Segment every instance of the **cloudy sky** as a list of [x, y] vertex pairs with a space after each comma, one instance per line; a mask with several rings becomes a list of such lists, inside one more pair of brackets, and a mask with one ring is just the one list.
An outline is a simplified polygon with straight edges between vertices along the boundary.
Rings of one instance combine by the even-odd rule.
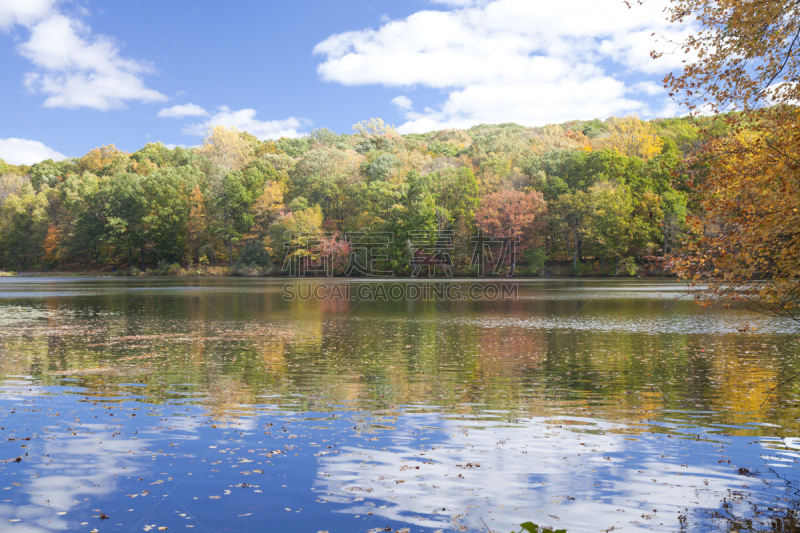
[[302, 135], [321, 127], [348, 134], [355, 122], [378, 116], [404, 133], [488, 123], [517, 122], [528, 126], [636, 113], [645, 118], [682, 114], [660, 85], [664, 73], [681, 65], [679, 54], [654, 61], [648, 55], [653, 48], [669, 49], [664, 38], [677, 38], [686, 28], [669, 27], [661, 13], [669, 0], [650, 0], [629, 10], [621, 0], [571, 0], [561, 3], [538, 0], [363, 0], [359, 1], [301, 0], [294, 2], [224, 2], [220, 0], [128, 0], [117, 3], [94, 0], [0, 0], [0, 52], [3, 68], [0, 85], [0, 158], [15, 164], [80, 155], [97, 146], [112, 143], [129, 152], [158, 140], [168, 145], [196, 146], [210, 124], [234, 125], [263, 139]]

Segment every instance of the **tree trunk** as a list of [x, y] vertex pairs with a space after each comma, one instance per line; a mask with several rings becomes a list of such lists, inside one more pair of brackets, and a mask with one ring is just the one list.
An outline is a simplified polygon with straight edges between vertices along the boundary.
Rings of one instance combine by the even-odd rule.
[[510, 265], [509, 276], [513, 275], [515, 271], [516, 257], [516, 242], [513, 241], [516, 235], [516, 229], [512, 229], [512, 242], [509, 243], [511, 248], [510, 253]]
[[574, 269], [577, 270], [578, 266], [578, 255], [579, 251], [578, 236], [577, 228], [576, 227], [573, 231], [574, 241], [574, 249], [575, 247], [574, 256]]

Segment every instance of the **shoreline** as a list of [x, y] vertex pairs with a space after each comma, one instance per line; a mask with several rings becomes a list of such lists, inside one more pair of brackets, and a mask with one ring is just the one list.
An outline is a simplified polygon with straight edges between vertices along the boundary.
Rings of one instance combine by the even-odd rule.
[[644, 273], [632, 276], [626, 275], [584, 275], [578, 276], [561, 273], [554, 273], [550, 275], [542, 275], [488, 276], [480, 277], [467, 274], [460, 274], [447, 277], [430, 277], [426, 276], [414, 277], [407, 275], [400, 275], [389, 277], [358, 277], [341, 275], [333, 276], [306, 276], [262, 275], [240, 275], [232, 272], [226, 273], [206, 273], [198, 271], [177, 274], [161, 273], [154, 271], [131, 275], [126, 270], [122, 273], [102, 270], [104, 271], [67, 271], [39, 272], [25, 272], [19, 273], [0, 272], [0, 279], [5, 278], [150, 278], [154, 277], [173, 278], [234, 278], [253, 279], [257, 278], [266, 279], [304, 280], [331, 279], [341, 280], [352, 279], [364, 280], [368, 279], [377, 281], [395, 279], [437, 280], [462, 279], [489, 280], [568, 279], [679, 279], [676, 275], [666, 274], [657, 275]]

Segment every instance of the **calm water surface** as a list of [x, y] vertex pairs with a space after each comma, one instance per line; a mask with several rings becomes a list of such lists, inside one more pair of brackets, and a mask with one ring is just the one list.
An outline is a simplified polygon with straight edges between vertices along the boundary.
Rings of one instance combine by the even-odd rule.
[[285, 301], [282, 280], [222, 279], [96, 279], [0, 278], [0, 531], [237, 531], [346, 532], [518, 531], [522, 521], [577, 531], [794, 530], [799, 498], [800, 423], [799, 388], [793, 384], [769, 390], [800, 371], [800, 348], [791, 323], [766, 319], [742, 309], [702, 308], [683, 297], [683, 286], [669, 280], [534, 280], [520, 282], [518, 299], [509, 301]]

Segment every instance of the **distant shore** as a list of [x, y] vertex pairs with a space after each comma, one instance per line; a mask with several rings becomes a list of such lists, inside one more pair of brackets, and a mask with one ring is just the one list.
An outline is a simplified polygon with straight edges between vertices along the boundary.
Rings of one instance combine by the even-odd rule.
[[[131, 275], [129, 271], [93, 270], [69, 271], [32, 271], [0, 272], [0, 278], [59, 278], [70, 277], [75, 278], [120, 277], [125, 278], [148, 277], [163, 277], [178, 278], [201, 277], [216, 278], [227, 277], [283, 279], [322, 279], [326, 276], [307, 276], [303, 277], [280, 275], [243, 275], [235, 272], [233, 268], [227, 267], [214, 267], [206, 269], [183, 269], [177, 272], [162, 272], [156, 269], [149, 270]], [[676, 278], [674, 275], [662, 273], [640, 272], [633, 276], [629, 276], [622, 273], [617, 276], [584, 274], [577, 276], [571, 273], [560, 271], [549, 272], [539, 275], [531, 275], [523, 271], [514, 275], [511, 279], [590, 278]], [[507, 276], [477, 276], [471, 273], [455, 272], [452, 277], [459, 278], [470, 278], [492, 280], [510, 279]], [[421, 276], [415, 279], [439, 279], [444, 280], [452, 278], [448, 276]], [[365, 279], [361, 277], [346, 276], [333, 276], [334, 279]], [[410, 275], [397, 275], [387, 279], [412, 279]], [[384, 278], [373, 278], [377, 280]]]

